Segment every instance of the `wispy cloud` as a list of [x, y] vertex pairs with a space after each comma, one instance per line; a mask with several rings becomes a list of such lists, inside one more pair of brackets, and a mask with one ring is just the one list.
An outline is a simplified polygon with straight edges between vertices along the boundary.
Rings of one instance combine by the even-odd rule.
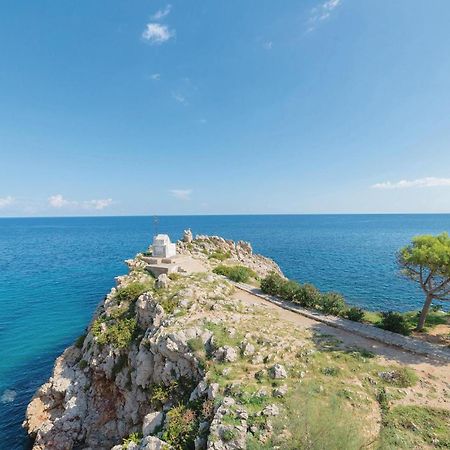
[[82, 206], [85, 208], [90, 209], [102, 210], [107, 207], [111, 205], [114, 201], [110, 198], [106, 199], [99, 199], [86, 201], [82, 202]]
[[149, 78], [154, 81], [159, 81], [161, 79], [161, 75], [158, 73], [155, 73], [151, 74]]
[[172, 98], [175, 100], [179, 103], [183, 104], [187, 104], [187, 100], [185, 96], [177, 92], [172, 92]]
[[172, 5], [170, 4], [169, 4], [163, 9], [158, 10], [155, 14], [154, 14], [150, 17], [154, 20], [160, 20], [164, 18], [169, 15], [172, 9]]
[[193, 192], [192, 189], [172, 189], [169, 191], [172, 196], [180, 200], [181, 200], [185, 201], [190, 200], [192, 192]]
[[308, 32], [313, 31], [319, 23], [329, 18], [335, 9], [342, 5], [341, 0], [326, 0], [326, 1], [315, 7], [311, 9], [310, 14], [308, 21]]
[[11, 196], [1, 198], [0, 196], [0, 208], [4, 208], [14, 203], [15, 199]]
[[89, 209], [102, 210], [112, 204], [113, 200], [109, 198], [107, 199], [97, 199], [81, 201], [71, 200], [66, 199], [60, 194], [49, 196], [48, 201], [49, 206], [56, 208], [60, 208], [69, 207], [77, 209]]
[[370, 186], [375, 189], [398, 189], [417, 188], [421, 188], [440, 187], [445, 186], [450, 187], [450, 178], [425, 177], [420, 179], [410, 180], [402, 180], [395, 182], [388, 181], [374, 184], [375, 185]]
[[166, 42], [175, 36], [175, 30], [170, 30], [167, 25], [156, 23], [147, 23], [146, 28], [142, 34], [142, 38], [149, 43], [157, 45]]
[[271, 41], [264, 41], [262, 45], [265, 50], [272, 50], [273, 46], [273, 42]]

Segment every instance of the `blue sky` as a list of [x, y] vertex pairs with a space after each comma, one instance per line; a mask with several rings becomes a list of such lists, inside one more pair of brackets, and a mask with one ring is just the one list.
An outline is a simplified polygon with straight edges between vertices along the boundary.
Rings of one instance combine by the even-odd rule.
[[0, 88], [0, 216], [163, 214], [430, 212], [450, 212], [450, 2], [446, 0], [420, 1], [339, 0], [157, 1], [72, 0], [28, 2], [19, 0], [0, 3]]

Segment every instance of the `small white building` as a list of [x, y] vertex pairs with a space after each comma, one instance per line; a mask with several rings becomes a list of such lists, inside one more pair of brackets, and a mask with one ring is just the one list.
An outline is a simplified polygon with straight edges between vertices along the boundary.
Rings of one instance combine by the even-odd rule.
[[168, 258], [176, 256], [176, 244], [171, 242], [169, 236], [165, 234], [159, 234], [154, 237], [152, 246], [151, 247], [153, 257]]

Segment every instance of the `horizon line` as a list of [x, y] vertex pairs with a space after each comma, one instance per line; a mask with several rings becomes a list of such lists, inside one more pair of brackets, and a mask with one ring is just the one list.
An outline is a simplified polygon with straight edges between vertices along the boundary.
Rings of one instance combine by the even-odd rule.
[[450, 215], [450, 212], [354, 212], [346, 213], [348, 212], [333, 213], [324, 212], [320, 213], [251, 213], [205, 214], [134, 214], [112, 215], [84, 215], [40, 216], [0, 216], [0, 219], [53, 219], [76, 218], [96, 218], [147, 217], [224, 217], [247, 216], [340, 216], [387, 215], [442, 215]]

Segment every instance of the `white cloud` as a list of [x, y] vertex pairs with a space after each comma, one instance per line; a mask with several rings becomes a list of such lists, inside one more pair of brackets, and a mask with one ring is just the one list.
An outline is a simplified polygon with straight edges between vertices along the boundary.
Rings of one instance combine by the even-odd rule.
[[14, 203], [15, 199], [11, 196], [7, 196], [7, 197], [0, 198], [0, 208], [3, 208], [8, 206]]
[[168, 26], [157, 23], [147, 23], [146, 28], [142, 34], [142, 38], [152, 44], [161, 44], [171, 39], [175, 35], [175, 31], [168, 28]]
[[178, 102], [182, 104], [187, 104], [187, 101], [185, 96], [181, 94], [176, 92], [172, 92], [172, 98]]
[[71, 207], [77, 209], [81, 208], [84, 209], [92, 209], [101, 210], [109, 206], [113, 203], [113, 199], [97, 199], [82, 201], [68, 200], [64, 198], [61, 194], [57, 194], [49, 197], [48, 202], [51, 207], [56, 208]]
[[64, 198], [61, 194], [55, 194], [57, 195], [50, 196], [48, 199], [49, 205], [55, 208], [61, 208], [69, 204], [69, 201], [65, 199]]
[[106, 199], [101, 199], [91, 200], [83, 202], [83, 207], [90, 209], [92, 208], [97, 210], [101, 210], [109, 206], [113, 203], [113, 200], [110, 198]]
[[150, 17], [154, 20], [160, 20], [169, 15], [171, 11], [172, 7], [173, 6], [169, 4], [163, 9], [158, 10], [154, 15], [153, 15]]
[[331, 16], [332, 12], [341, 5], [341, 0], [327, 0], [316, 7], [312, 8], [310, 12], [310, 16], [308, 21], [309, 25], [308, 32], [313, 31], [318, 23], [323, 21], [327, 19]]
[[422, 178], [413, 180], [402, 180], [395, 182], [388, 181], [374, 184], [375, 185], [370, 186], [375, 189], [395, 189], [418, 188], [424, 188], [444, 186], [450, 187], [450, 178], [424, 177], [426, 178]]
[[271, 41], [265, 41], [263, 44], [263, 48], [266, 50], [271, 50], [273, 47], [273, 42]]
[[192, 193], [192, 189], [172, 189], [168, 192], [170, 192], [172, 196], [180, 200], [185, 200], [183, 201], [190, 200], [190, 198]]
[[158, 73], [154, 73], [150, 75], [150, 79], [155, 81], [159, 81], [161, 77], [162, 76]]

